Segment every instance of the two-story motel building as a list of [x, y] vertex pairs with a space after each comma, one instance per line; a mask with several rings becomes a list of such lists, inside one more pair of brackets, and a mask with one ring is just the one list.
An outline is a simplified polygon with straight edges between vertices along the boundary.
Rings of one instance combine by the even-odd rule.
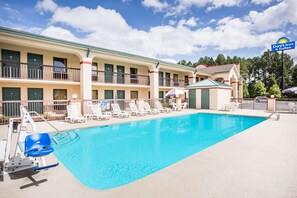
[[40, 101], [71, 100], [73, 95], [77, 95], [78, 100], [123, 99], [151, 99], [164, 98], [166, 92], [175, 87], [185, 87], [185, 86], [207, 78], [223, 82], [232, 86], [232, 97], [237, 98], [242, 98], [242, 83], [239, 81], [240, 77], [240, 69], [239, 65], [233, 65], [215, 66], [207, 67], [200, 65], [195, 68], [167, 62], [160, 60], [92, 46], [48, 37], [17, 30], [0, 27], [0, 59], [1, 63], [0, 78], [0, 94], [2, 114], [5, 108], [5, 101], [29, 101], [36, 100]]

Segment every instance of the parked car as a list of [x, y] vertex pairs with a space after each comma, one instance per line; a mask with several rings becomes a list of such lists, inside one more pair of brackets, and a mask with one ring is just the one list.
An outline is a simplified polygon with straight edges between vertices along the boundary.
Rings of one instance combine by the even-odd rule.
[[255, 99], [256, 102], [266, 102], [267, 101], [267, 97], [265, 96], [257, 96]]

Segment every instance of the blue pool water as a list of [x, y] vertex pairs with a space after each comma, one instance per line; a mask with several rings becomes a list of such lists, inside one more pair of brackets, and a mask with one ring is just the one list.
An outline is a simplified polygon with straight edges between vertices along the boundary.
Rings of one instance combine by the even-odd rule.
[[[79, 181], [86, 186], [95, 189], [107, 189], [123, 185], [144, 177], [198, 152], [219, 142], [244, 130], [265, 120], [265, 118], [255, 117], [208, 114], [199, 113], [185, 116], [146, 121], [103, 127], [91, 128], [68, 132], [63, 133], [68, 138], [62, 138], [59, 145], [55, 145], [55, 150], [54, 154]], [[55, 134], [58, 140], [61, 134]]]

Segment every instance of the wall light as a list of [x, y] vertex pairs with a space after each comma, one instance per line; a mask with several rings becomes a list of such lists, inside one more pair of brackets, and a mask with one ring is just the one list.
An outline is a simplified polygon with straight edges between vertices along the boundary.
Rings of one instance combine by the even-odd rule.
[[73, 94], [72, 97], [73, 100], [75, 100], [79, 97], [78, 96], [77, 94]]
[[159, 63], [158, 61], [155, 67], [157, 69], [159, 65]]

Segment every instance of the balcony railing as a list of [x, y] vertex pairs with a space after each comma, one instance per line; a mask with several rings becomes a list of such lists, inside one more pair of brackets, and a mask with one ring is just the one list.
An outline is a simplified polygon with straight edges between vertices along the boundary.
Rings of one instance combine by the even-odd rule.
[[97, 70], [93, 70], [92, 73], [92, 80], [93, 82], [104, 83], [123, 84], [128, 84], [145, 85], [149, 85], [150, 83], [150, 79], [148, 75], [142, 75], [132, 74], [113, 72], [106, 72]]
[[80, 68], [62, 67], [44, 65], [40, 65], [14, 62], [0, 61], [1, 65], [0, 76], [1, 78], [20, 79], [41, 80], [66, 81], [79, 82], [80, 80]]
[[165, 78], [160, 78], [159, 81], [159, 86], [174, 87], [184, 87], [190, 84], [184, 80], [177, 79]]

